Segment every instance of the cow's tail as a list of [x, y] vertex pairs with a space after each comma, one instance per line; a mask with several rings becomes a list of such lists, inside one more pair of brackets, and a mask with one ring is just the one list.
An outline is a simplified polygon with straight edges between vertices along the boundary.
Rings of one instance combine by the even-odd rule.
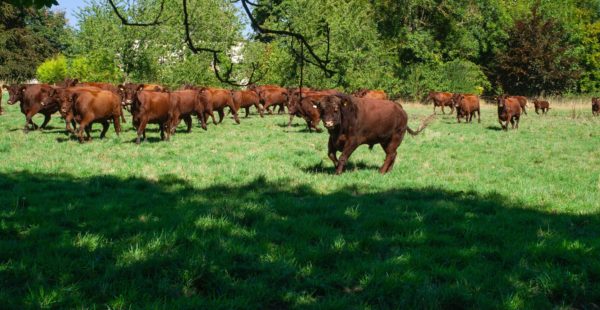
[[408, 132], [413, 136], [415, 136], [419, 134], [435, 119], [435, 115], [433, 114], [429, 116], [422, 121], [420, 126], [419, 127], [416, 131], [411, 129], [408, 125], [406, 127]]

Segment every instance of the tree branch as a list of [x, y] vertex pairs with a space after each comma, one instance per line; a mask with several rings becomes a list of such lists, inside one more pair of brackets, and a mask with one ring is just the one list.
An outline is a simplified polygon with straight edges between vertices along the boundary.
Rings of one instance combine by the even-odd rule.
[[[321, 69], [329, 77], [333, 76], [336, 72], [328, 68], [330, 61], [329, 57], [330, 45], [330, 33], [329, 26], [326, 24], [325, 32], [327, 37], [327, 51], [324, 59], [320, 58], [315, 52], [312, 46], [311, 46], [303, 35], [295, 32], [283, 30], [277, 30], [265, 28], [259, 25], [249, 9], [248, 5], [256, 6], [255, 4], [247, 0], [240, 0], [242, 4], [243, 8], [251, 23], [254, 29], [255, 29], [261, 33], [268, 34], [273, 34], [293, 37], [297, 39], [308, 52], [313, 59], [315, 65]], [[304, 56], [303, 57], [304, 61], [309, 61]]]
[[129, 22], [126, 18], [122, 16], [117, 7], [113, 1], [114, 0], [108, 0], [108, 1], [114, 12], [120, 20], [123, 25], [134, 26], [149, 26], [160, 25], [162, 22], [158, 20], [161, 18], [163, 12], [165, 0], [162, 0], [158, 14], [152, 22], [146, 23]]

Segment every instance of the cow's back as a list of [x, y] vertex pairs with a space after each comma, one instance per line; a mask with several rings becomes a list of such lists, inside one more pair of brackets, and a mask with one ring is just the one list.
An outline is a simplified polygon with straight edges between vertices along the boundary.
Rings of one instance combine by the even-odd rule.
[[153, 91], [143, 90], [138, 93], [138, 98], [140, 106], [139, 111], [140, 116], [146, 116], [150, 121], [155, 120], [166, 120], [172, 112], [175, 105], [170, 99], [170, 94], [167, 92]]
[[390, 137], [392, 133], [401, 130], [406, 127], [407, 121], [407, 113], [398, 105], [391, 101], [387, 100], [364, 98], [353, 98], [357, 109], [357, 117], [356, 124], [357, 134], [366, 136], [368, 140]]
[[469, 112], [478, 111], [480, 108], [480, 104], [479, 97], [474, 95], [464, 95], [463, 99], [461, 101], [461, 109], [467, 112]]

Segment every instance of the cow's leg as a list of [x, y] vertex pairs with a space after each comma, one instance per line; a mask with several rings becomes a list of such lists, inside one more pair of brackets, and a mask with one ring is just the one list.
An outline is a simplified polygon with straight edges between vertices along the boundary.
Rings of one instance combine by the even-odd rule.
[[192, 126], [192, 119], [191, 115], [188, 114], [183, 117], [183, 119], [187, 127], [187, 128], [186, 132], [189, 133], [191, 132]]
[[120, 135], [121, 129], [120, 119], [118, 115], [113, 115], [113, 125], [115, 129], [116, 134], [118, 137], [119, 133]]
[[480, 110], [476, 110], [478, 119], [478, 123], [481, 123], [480, 114]]
[[457, 122], [460, 123], [461, 122], [460, 117], [461, 119], [460, 115], [461, 114], [457, 112]]
[[136, 144], [140, 144], [141, 141], [140, 140], [143, 134], [144, 141], [145, 139], [146, 141], [145, 131], [148, 121], [147, 117], [141, 117], [140, 122], [138, 127], [137, 132]]
[[36, 114], [30, 111], [24, 116], [26, 116], [26, 120], [24, 128], [24, 132], [28, 132], [30, 130], [29, 127], [30, 123], [32, 126], [33, 130], [37, 129], [38, 127], [32, 120], [33, 115], [35, 115]]
[[40, 125], [40, 129], [44, 129], [51, 119], [51, 114], [44, 114], [44, 120], [41, 126]]
[[524, 105], [522, 108], [524, 114], [527, 115], [526, 109]]
[[229, 101], [227, 104], [230, 110], [230, 113], [233, 114], [234, 119], [237, 124], [240, 124], [240, 121], [238, 115], [237, 110], [233, 102], [234, 101]]
[[176, 129], [180, 123], [181, 121], [180, 115], [178, 111], [176, 112], [174, 112], [174, 114], [171, 120], [172, 124], [171, 129], [173, 134], [175, 133]]
[[[538, 109], [540, 108], [536, 107], [535, 108], [535, 113], [539, 115]], [[542, 111], [543, 113], [543, 110]]]
[[203, 113], [197, 113], [197, 116], [200, 121], [201, 125], [201, 127], [205, 130], [207, 130], [206, 120], [205, 115], [205, 113], [201, 112]]
[[284, 114], [285, 112], [285, 108], [283, 103], [280, 103], [279, 106], [278, 114]]
[[272, 109], [271, 111], [271, 105], [273, 105], [269, 102], [265, 102], [264, 106], [263, 104], [263, 109], [267, 111], [268, 113], [268, 114], [272, 115], [273, 113]]
[[450, 114], [452, 115], [454, 112], [454, 105], [452, 104], [450, 104], [451, 111]]
[[256, 103], [254, 105], [259, 113], [260, 117], [263, 118], [264, 116], [263, 110], [260, 104]]
[[516, 129], [518, 129], [519, 125], [520, 117], [518, 114], [516, 117], [515, 115], [516, 125]]
[[[511, 128], [514, 129], [515, 127], [515, 120], [514, 116], [510, 116], [509, 120], [510, 118]], [[507, 125], [508, 127], [508, 122]]]
[[443, 115], [445, 115], [445, 108], [444, 110], [445, 106], [446, 105], [441, 105], [441, 107]]
[[396, 159], [397, 155], [397, 150], [403, 140], [404, 136], [406, 132], [405, 131], [397, 135], [393, 135], [390, 141], [386, 144], [381, 144], [386, 154], [386, 157], [383, 165], [380, 169], [380, 174], [384, 174], [388, 172], [392, 169]]
[[351, 139], [348, 141], [346, 141], [340, 157], [338, 161], [338, 164], [336, 170], [336, 174], [340, 175], [343, 171], [346, 163], [351, 155], [355, 150], [358, 146], [358, 143]]
[[336, 154], [337, 150], [335, 147], [335, 142], [331, 137], [328, 142], [328, 156], [332, 161], [334, 165], [334, 167], [337, 167], [338, 163], [338, 160]]
[[435, 116], [436, 113], [436, 106], [434, 102], [433, 107], [433, 112]]
[[[76, 123], [71, 114], [68, 114], [65, 118], [66, 128], [67, 134], [70, 133], [74, 133], [74, 129], [76, 129]], [[73, 126], [71, 129], [71, 125]]]
[[209, 114], [212, 119], [214, 124], [216, 125], [218, 124], [215, 118], [214, 113], [212, 109], [211, 107], [208, 111], [208, 116]]
[[249, 110], [250, 108], [248, 107], [243, 108], [245, 109], [245, 114], [244, 118], [248, 118], [249, 116]]
[[305, 121], [306, 121], [309, 132], [310, 133], [312, 133], [312, 129], [311, 122], [309, 119], [305, 119]]
[[217, 111], [219, 116], [219, 120], [218, 122], [219, 124], [222, 123], [224, 116], [224, 109], [220, 109], [218, 110]]
[[121, 104], [119, 104], [120, 110], [120, 117], [122, 122], [125, 123], [126, 123], [126, 121], [123, 110], [123, 105]]
[[108, 120], [106, 120], [101, 123], [103, 127], [100, 135], [100, 139], [103, 139], [105, 137], [106, 133], [107, 132], [109, 128], [109, 124]]

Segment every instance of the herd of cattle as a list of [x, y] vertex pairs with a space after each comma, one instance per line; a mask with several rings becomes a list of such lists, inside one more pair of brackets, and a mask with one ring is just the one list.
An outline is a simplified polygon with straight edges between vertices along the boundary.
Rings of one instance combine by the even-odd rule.
[[[385, 92], [376, 90], [361, 90], [348, 95], [335, 90], [312, 90], [308, 88], [286, 88], [272, 85], [250, 86], [245, 90], [230, 90], [186, 85], [172, 92], [160, 85], [130, 83], [118, 85], [107, 83], [81, 83], [76, 79], [67, 79], [58, 86], [43, 84], [15, 84], [2, 86], [9, 92], [8, 104], [20, 103], [21, 112], [25, 115], [25, 131], [39, 128], [31, 119], [38, 113], [43, 114], [45, 118], [41, 128], [46, 126], [54, 113], [59, 112], [66, 122], [66, 130], [76, 135], [80, 142], [85, 141], [84, 132], [89, 140], [92, 123], [100, 123], [103, 127], [100, 137], [104, 137], [112, 120], [117, 136], [121, 130], [121, 122], [125, 122], [124, 110], [131, 112], [133, 125], [137, 132], [136, 144], [146, 138], [145, 131], [147, 124], [159, 124], [161, 139], [168, 140], [183, 119], [189, 133], [192, 128], [192, 116], [199, 118], [202, 129], [206, 130], [209, 116], [215, 125], [223, 121], [227, 107], [236, 123], [240, 123], [238, 113], [243, 107], [247, 118], [251, 107], [255, 107], [262, 118], [265, 110], [271, 115], [276, 107], [279, 113], [284, 113], [287, 106], [290, 117], [288, 127], [296, 116], [305, 119], [309, 131], [321, 131], [318, 124], [322, 121], [329, 133], [328, 155], [336, 167], [336, 173], [342, 173], [348, 158], [359, 145], [367, 144], [370, 148], [379, 143], [387, 154], [380, 172], [385, 173], [392, 169], [400, 145], [407, 131], [412, 135], [418, 135], [432, 119], [433, 115], [424, 120], [416, 131], [408, 127], [408, 117], [401, 104], [389, 100]], [[434, 115], [437, 107], [450, 108], [452, 113], [456, 112], [458, 123], [463, 117], [469, 123], [476, 114], [480, 123], [480, 110], [479, 97], [474, 95], [431, 92], [426, 100], [434, 102]], [[507, 131], [509, 122], [517, 129], [521, 113], [526, 113], [527, 98], [518, 96], [499, 96], [497, 100], [499, 123]], [[545, 113], [550, 109], [548, 101], [534, 100], [535, 111]], [[592, 98], [592, 110], [594, 115], [600, 115], [600, 98]], [[215, 120], [214, 112], [218, 113], [220, 121]], [[343, 152], [338, 160], [336, 153]]]

